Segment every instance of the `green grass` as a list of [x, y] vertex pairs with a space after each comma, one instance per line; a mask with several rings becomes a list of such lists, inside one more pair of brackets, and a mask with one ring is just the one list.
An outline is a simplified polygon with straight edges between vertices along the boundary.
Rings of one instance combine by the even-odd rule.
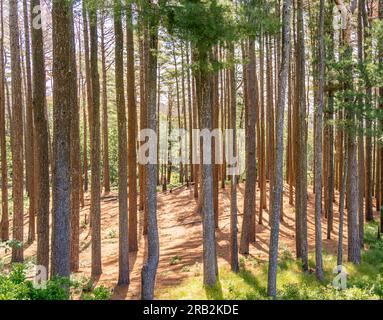
[[[287, 248], [283, 248], [278, 265], [277, 290], [277, 299], [312, 300], [346, 300], [383, 299], [383, 240], [377, 240], [377, 223], [370, 223], [366, 225], [365, 240], [368, 250], [362, 251], [362, 263], [358, 266], [345, 262], [344, 266], [348, 274], [346, 290], [338, 290], [331, 285], [335, 275], [333, 271], [337, 264], [337, 257], [324, 252], [323, 256], [325, 273], [325, 279], [321, 284], [312, 271], [307, 273], [303, 272], [299, 261], [294, 260], [292, 255]], [[156, 292], [156, 299], [183, 299], [234, 300], [238, 299], [249, 300], [267, 299], [267, 278], [268, 264], [254, 258], [248, 257], [240, 257], [240, 272], [236, 274], [230, 271], [229, 265], [222, 266], [219, 271], [219, 278], [216, 288], [207, 288], [203, 287], [202, 266], [196, 265], [197, 270], [192, 278], [175, 287], [163, 289]], [[314, 255], [309, 256], [310, 270], [315, 270]]]

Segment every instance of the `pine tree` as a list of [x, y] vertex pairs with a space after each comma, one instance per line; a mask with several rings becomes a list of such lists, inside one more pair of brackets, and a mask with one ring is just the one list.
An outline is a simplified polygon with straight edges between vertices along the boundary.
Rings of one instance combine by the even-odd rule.
[[25, 100], [26, 104], [25, 141], [26, 141], [25, 148], [25, 162], [26, 170], [27, 190], [29, 197], [29, 216], [28, 243], [33, 243], [35, 239], [36, 229], [36, 212], [35, 169], [34, 145], [35, 141], [34, 133], [35, 134], [33, 119], [32, 90], [31, 52], [30, 42], [28, 6], [27, 1], [23, 0], [23, 14], [25, 46], [25, 62], [26, 68], [25, 72], [26, 80], [26, 96]]
[[118, 161], [119, 187], [119, 274], [118, 285], [129, 284], [129, 260], [128, 237], [128, 232], [127, 181], [127, 168], [128, 164], [127, 157], [127, 141], [126, 118], [126, 113], [124, 91], [123, 60], [123, 34], [121, 18], [121, 4], [120, 0], [114, 0], [114, 21], [115, 43], [115, 53], [116, 69], [115, 73], [116, 91], [116, 98], [118, 122], [118, 135], [119, 157]]
[[71, 193], [70, 198], [71, 204], [70, 221], [71, 235], [70, 233], [71, 247], [71, 271], [77, 272], [79, 269], [79, 262], [80, 242], [79, 238], [80, 234], [80, 156], [80, 121], [78, 97], [77, 82], [76, 50], [75, 44], [74, 18], [72, 13], [70, 19], [70, 78], [71, 89], [70, 104], [71, 108], [70, 123], [70, 187]]
[[0, 25], [1, 30], [0, 49], [0, 131], [1, 165], [1, 182], [2, 188], [1, 197], [2, 201], [1, 212], [2, 212], [0, 224], [0, 238], [3, 242], [9, 240], [9, 224], [8, 201], [8, 188], [4, 187], [8, 184], [8, 167], [7, 160], [6, 137], [6, 130], [5, 107], [5, 98], [6, 100], [4, 78], [5, 80], [4, 59], [4, 5], [2, 0], [0, 3], [0, 16], [1, 20]]
[[[37, 160], [36, 164], [38, 168], [37, 183], [37, 192], [38, 196], [37, 207], [37, 264], [45, 266], [48, 271], [49, 259], [49, 205], [50, 201], [49, 182], [49, 160], [48, 137], [48, 125], [45, 113], [46, 97], [45, 99], [46, 89], [46, 81], [44, 55], [44, 47], [42, 25], [41, 28], [32, 28], [31, 31], [33, 78], [33, 109], [34, 121], [36, 129], [36, 148]], [[40, 5], [40, 0], [31, 0], [31, 20], [34, 21], [40, 17], [38, 12], [34, 9]]]
[[307, 156], [306, 107], [305, 84], [305, 65], [304, 61], [305, 53], [304, 34], [303, 7], [302, 0], [297, 0], [297, 36], [296, 59], [296, 71], [297, 77], [295, 97], [297, 113], [296, 117], [295, 138], [295, 151], [296, 185], [296, 197], [295, 201], [296, 215], [296, 231], [297, 257], [302, 259], [304, 270], [308, 270], [308, 253], [307, 230]]
[[134, 48], [133, 28], [132, 21], [132, 11], [131, 6], [127, 8], [127, 25], [126, 32], [127, 54], [127, 88], [128, 110], [128, 173], [129, 195], [129, 250], [134, 252], [138, 250], [137, 214], [137, 156], [136, 151], [137, 129], [137, 111], [136, 107], [135, 84]]
[[252, 229], [254, 229], [253, 217], [255, 217], [255, 203], [256, 181], [256, 146], [255, 131], [257, 107], [256, 82], [256, 72], [255, 43], [254, 39], [250, 39], [249, 44], [249, 64], [247, 67], [247, 80], [248, 82], [247, 86], [248, 96], [246, 124], [246, 177], [244, 203], [244, 218], [242, 222], [242, 229], [240, 247], [240, 251], [243, 255], [249, 253], [249, 246]]
[[52, 242], [52, 276], [69, 277], [70, 273], [70, 132], [71, 112], [72, 108], [70, 74], [71, 65], [70, 60], [70, 44], [71, 37], [70, 26], [72, 6], [70, 1], [64, 1], [54, 0], [52, 8], [53, 40], [53, 75], [54, 79], [53, 96], [54, 119], [53, 132], [53, 177], [52, 181], [53, 193], [53, 219]]
[[23, 182], [24, 177], [23, 162], [23, 115], [22, 80], [20, 54], [20, 45], [19, 43], [20, 35], [18, 23], [18, 0], [9, 0], [9, 22], [10, 44], [11, 53], [12, 101], [12, 139], [12, 155], [13, 177], [12, 181], [13, 203], [13, 240], [18, 241], [21, 245], [14, 246], [12, 249], [12, 262], [20, 262], [24, 261], [23, 248], [24, 233], [23, 235], [24, 225]]
[[322, 227], [321, 223], [322, 209], [322, 183], [323, 179], [322, 174], [322, 141], [323, 119], [324, 92], [325, 70], [324, 60], [325, 56], [324, 48], [324, 22], [325, 16], [324, 0], [320, 0], [319, 44], [319, 88], [317, 98], [318, 98], [315, 118], [316, 122], [315, 131], [315, 156], [316, 154], [315, 163], [315, 245], [316, 267], [316, 275], [321, 282], [324, 278], [323, 271], [322, 246]]
[[100, 144], [101, 140], [100, 135], [100, 88], [98, 66], [98, 50], [97, 9], [97, 4], [91, 2], [89, 7], [90, 37], [90, 69], [91, 77], [92, 99], [91, 136], [91, 202], [90, 217], [91, 225], [92, 247], [92, 276], [95, 277], [99, 276], [102, 272], [101, 259], [101, 231], [100, 184]]
[[[159, 259], [159, 240], [157, 222], [157, 196], [156, 192], [157, 180], [157, 164], [152, 161], [158, 157], [153, 157], [146, 166], [146, 199], [145, 199], [147, 211], [147, 227], [148, 249], [147, 258], [141, 272], [142, 277], [141, 284], [141, 296], [142, 300], [153, 300], [155, 281]], [[147, 119], [148, 129], [157, 132], [156, 104], [157, 94], [157, 61], [158, 39], [158, 7], [154, 2], [149, 1], [148, 6], [150, 9], [151, 16], [149, 20], [149, 41], [148, 64], [148, 83]]]
[[268, 281], [268, 295], [276, 298], [276, 292], [277, 263], [278, 257], [278, 245], [279, 229], [281, 206], [281, 201], [283, 194], [283, 151], [284, 145], [283, 138], [284, 116], [284, 112], [286, 100], [287, 88], [287, 80], [289, 72], [290, 48], [290, 29], [291, 1], [289, 0], [285, 0], [283, 4], [282, 45], [282, 57], [278, 85], [278, 101], [276, 113], [277, 118], [276, 135], [276, 160], [274, 170], [275, 183], [273, 191], [274, 193], [273, 197], [274, 201], [271, 216], [272, 221], [271, 223], [270, 246], [269, 260]]

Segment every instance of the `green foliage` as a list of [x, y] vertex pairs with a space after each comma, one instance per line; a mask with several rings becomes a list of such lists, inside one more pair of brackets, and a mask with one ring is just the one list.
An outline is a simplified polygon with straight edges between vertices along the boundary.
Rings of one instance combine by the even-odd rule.
[[70, 299], [70, 288], [77, 288], [77, 283], [70, 280], [66, 278], [55, 277], [47, 282], [45, 289], [36, 289], [32, 287], [32, 282], [28, 281], [27, 285], [30, 291], [29, 295], [31, 300], [66, 300]]
[[9, 280], [13, 283], [19, 285], [17, 284], [21, 284], [26, 281], [25, 268], [23, 264], [15, 263], [13, 266], [9, 276]]
[[7, 275], [0, 273], [0, 300], [30, 300], [30, 289], [26, 279], [24, 267], [22, 264], [14, 264], [9, 274]]
[[369, 250], [364, 252], [367, 253], [371, 252], [369, 253], [375, 254], [377, 250], [378, 252], [383, 250], [383, 240], [381, 239], [377, 239], [377, 236], [378, 222], [371, 222], [367, 224], [366, 223], [365, 230], [365, 239], [364, 237], [365, 243], [369, 246]]
[[[193, 48], [195, 49], [194, 62], [192, 66], [193, 70], [197, 70], [205, 74], [222, 68], [222, 64], [208, 56], [215, 45], [220, 44], [225, 45], [239, 38], [238, 25], [234, 18], [233, 12], [235, 12], [232, 3], [214, 0], [199, 0], [195, 1], [185, 0], [169, 3], [162, 7], [163, 22], [171, 36], [176, 36], [182, 40], [191, 42]], [[228, 62], [233, 64], [233, 61]]]
[[0, 275], [0, 300], [29, 300], [29, 290], [28, 286], [24, 283], [20, 284], [13, 283], [9, 278], [3, 275]]
[[112, 239], [117, 238], [117, 231], [114, 229], [110, 230], [109, 229], [107, 236], [108, 239]]
[[83, 293], [84, 292], [91, 292], [94, 286], [94, 281], [92, 279], [84, 278], [81, 281], [81, 285]]
[[108, 138], [109, 146], [109, 157], [110, 175], [110, 179], [111, 183], [113, 186], [117, 186], [118, 182], [118, 132], [117, 125], [110, 125], [109, 128]]
[[[115, 114], [114, 105], [110, 102], [108, 106], [109, 110], [109, 125], [108, 132], [109, 154], [110, 178], [111, 186], [117, 186], [118, 182], [118, 132], [116, 119]], [[90, 156], [90, 142], [88, 139], [87, 147], [88, 161]], [[83, 141], [83, 129], [81, 129], [80, 132], [81, 141]], [[82, 145], [81, 152], [81, 159], [83, 159], [84, 149]], [[90, 178], [91, 166], [88, 162], [89, 167], [88, 168], [88, 173]], [[103, 161], [103, 157], [101, 157], [101, 161], [100, 165], [102, 169]], [[85, 223], [81, 228], [86, 228]], [[103, 174], [103, 170], [101, 170], [101, 174]]]
[[175, 265], [182, 260], [182, 257], [178, 256], [173, 256], [175, 257], [172, 257], [170, 261], [170, 265]]
[[[360, 133], [366, 136], [382, 138], [383, 134], [382, 129], [379, 125], [375, 127], [371, 125], [361, 126], [363, 120], [370, 121], [383, 121], [383, 113], [382, 109], [376, 107], [376, 102], [381, 103], [381, 101], [375, 101], [371, 88], [378, 87], [383, 87], [383, 67], [379, 52], [383, 52], [382, 44], [383, 42], [383, 25], [381, 21], [377, 20], [372, 22], [365, 35], [363, 50], [363, 60], [357, 59], [352, 53], [350, 47], [346, 46], [340, 46], [337, 59], [334, 55], [334, 43], [330, 37], [326, 38], [327, 55], [326, 60], [326, 79], [330, 87], [334, 88], [335, 92], [334, 111], [345, 110], [348, 115], [356, 115], [356, 119], [350, 117], [346, 120], [333, 123], [341, 129], [347, 130], [347, 133], [355, 136]], [[342, 88], [344, 84], [346, 88]]]
[[[368, 264], [375, 267], [378, 273], [383, 273], [383, 239], [379, 239], [377, 238], [379, 226], [377, 222], [373, 222], [366, 225], [365, 230], [365, 243], [370, 249], [362, 252], [362, 260]], [[369, 277], [374, 276], [373, 274]]]
[[[66, 300], [71, 299], [78, 289], [80, 289], [80, 282], [71, 280], [67, 278], [55, 277], [47, 281], [45, 288], [35, 288], [32, 281], [27, 278], [26, 273], [26, 265], [22, 264], [13, 264], [9, 273], [10, 274], [0, 273], [0, 300]], [[105, 300], [110, 298], [110, 291], [102, 286], [96, 288], [92, 291], [93, 283], [87, 293], [83, 294], [86, 300]]]
[[84, 293], [82, 296], [82, 300], [109, 300], [111, 296], [111, 291], [102, 285], [100, 286], [95, 288], [92, 292], [88, 293]]
[[383, 299], [383, 276], [380, 274], [378, 274], [375, 280], [371, 281], [368, 276], [363, 276], [352, 281], [350, 281], [351, 286], [359, 289], [364, 291], [365, 292], [369, 292], [379, 297], [379, 299]]
[[275, 9], [276, 5], [275, 0], [271, 1], [257, 0], [242, 0], [237, 12], [238, 20], [238, 30], [239, 34], [245, 38], [249, 37], [256, 37], [264, 33], [270, 34], [272, 35], [277, 33], [280, 29], [281, 25], [276, 14]]
[[281, 251], [281, 255], [279, 263], [279, 268], [282, 269], [287, 269], [289, 265], [293, 260], [293, 254], [287, 246], [282, 246]]
[[11, 250], [13, 248], [17, 249], [22, 248], [23, 244], [20, 241], [12, 239], [13, 240], [8, 240], [4, 242], [0, 243], [0, 249], [4, 249], [5, 254], [7, 254], [9, 250]]
[[304, 284], [295, 284], [287, 284], [283, 286], [282, 290], [278, 294], [277, 298], [283, 300], [375, 300], [379, 299], [379, 296], [374, 294], [372, 290], [364, 288], [352, 287], [344, 290], [340, 290], [336, 289], [330, 285], [324, 286], [319, 285], [318, 287], [313, 288], [308, 286]]
[[202, 52], [207, 52], [215, 45], [221, 42], [234, 38], [234, 23], [230, 14], [231, 10], [230, 5], [221, 3], [215, 0], [199, 1], [182, 0], [173, 5], [169, 4], [165, 9], [166, 15], [165, 23], [170, 33], [175, 33], [183, 39], [190, 41]]

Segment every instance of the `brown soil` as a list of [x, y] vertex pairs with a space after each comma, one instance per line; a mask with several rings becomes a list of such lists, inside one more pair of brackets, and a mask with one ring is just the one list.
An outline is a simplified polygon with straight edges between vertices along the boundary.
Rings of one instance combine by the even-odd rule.
[[[160, 256], [156, 284], [156, 289], [176, 286], [191, 276], [193, 272], [189, 271], [196, 263], [202, 263], [202, 232], [201, 217], [197, 210], [197, 202], [194, 198], [192, 188], [181, 187], [171, 192], [158, 194], [158, 217], [160, 248]], [[111, 194], [102, 198], [102, 262], [103, 272], [96, 285], [104, 285], [113, 289], [112, 299], [140, 299], [140, 274], [146, 248], [145, 239], [142, 235], [142, 214], [140, 213], [139, 229], [140, 233], [138, 253], [130, 253], [131, 282], [130, 286], [120, 287], [116, 286], [118, 274], [118, 203], [116, 194]], [[217, 246], [220, 265], [229, 263], [229, 243], [230, 187], [219, 190], [219, 228], [216, 233], [217, 237]], [[285, 185], [284, 196], [284, 218], [280, 230], [280, 248], [286, 246], [295, 253], [295, 236], [294, 207], [289, 204], [289, 188]], [[250, 254], [260, 260], [267, 260], [270, 227], [268, 211], [264, 210], [263, 216], [264, 220], [262, 225], [256, 224], [256, 242], [251, 245]], [[75, 277], [89, 277], [91, 261], [91, 241], [88, 225], [81, 229], [80, 246], [80, 272]], [[334, 229], [331, 240], [326, 240], [326, 218], [322, 219], [324, 249], [331, 253], [336, 253], [337, 249], [338, 215], [338, 204], [337, 201], [334, 205], [335, 216], [334, 221]], [[308, 231], [309, 249], [313, 251], [314, 243], [314, 196], [310, 189], [308, 205]], [[238, 201], [239, 229], [241, 229], [243, 206], [244, 185], [240, 184], [238, 188]], [[86, 216], [89, 221], [89, 198], [86, 198], [85, 206], [81, 211], [81, 226]], [[35, 254], [36, 246], [35, 243], [26, 248], [25, 257], [31, 257]], [[257, 217], [259, 210], [259, 192], [257, 192]], [[171, 263], [172, 259], [178, 259], [176, 264]], [[343, 243], [347, 243], [347, 231]], [[26, 223], [25, 228], [26, 233], [28, 228]]]

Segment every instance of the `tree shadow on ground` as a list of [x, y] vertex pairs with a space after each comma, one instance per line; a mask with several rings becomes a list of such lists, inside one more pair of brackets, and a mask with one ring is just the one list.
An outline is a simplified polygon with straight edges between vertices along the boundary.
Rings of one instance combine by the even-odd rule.
[[240, 272], [238, 274], [244, 281], [258, 292], [263, 296], [266, 296], [267, 294], [267, 290], [265, 286], [262, 286], [262, 284], [260, 282], [251, 271], [244, 268], [241, 268]]

